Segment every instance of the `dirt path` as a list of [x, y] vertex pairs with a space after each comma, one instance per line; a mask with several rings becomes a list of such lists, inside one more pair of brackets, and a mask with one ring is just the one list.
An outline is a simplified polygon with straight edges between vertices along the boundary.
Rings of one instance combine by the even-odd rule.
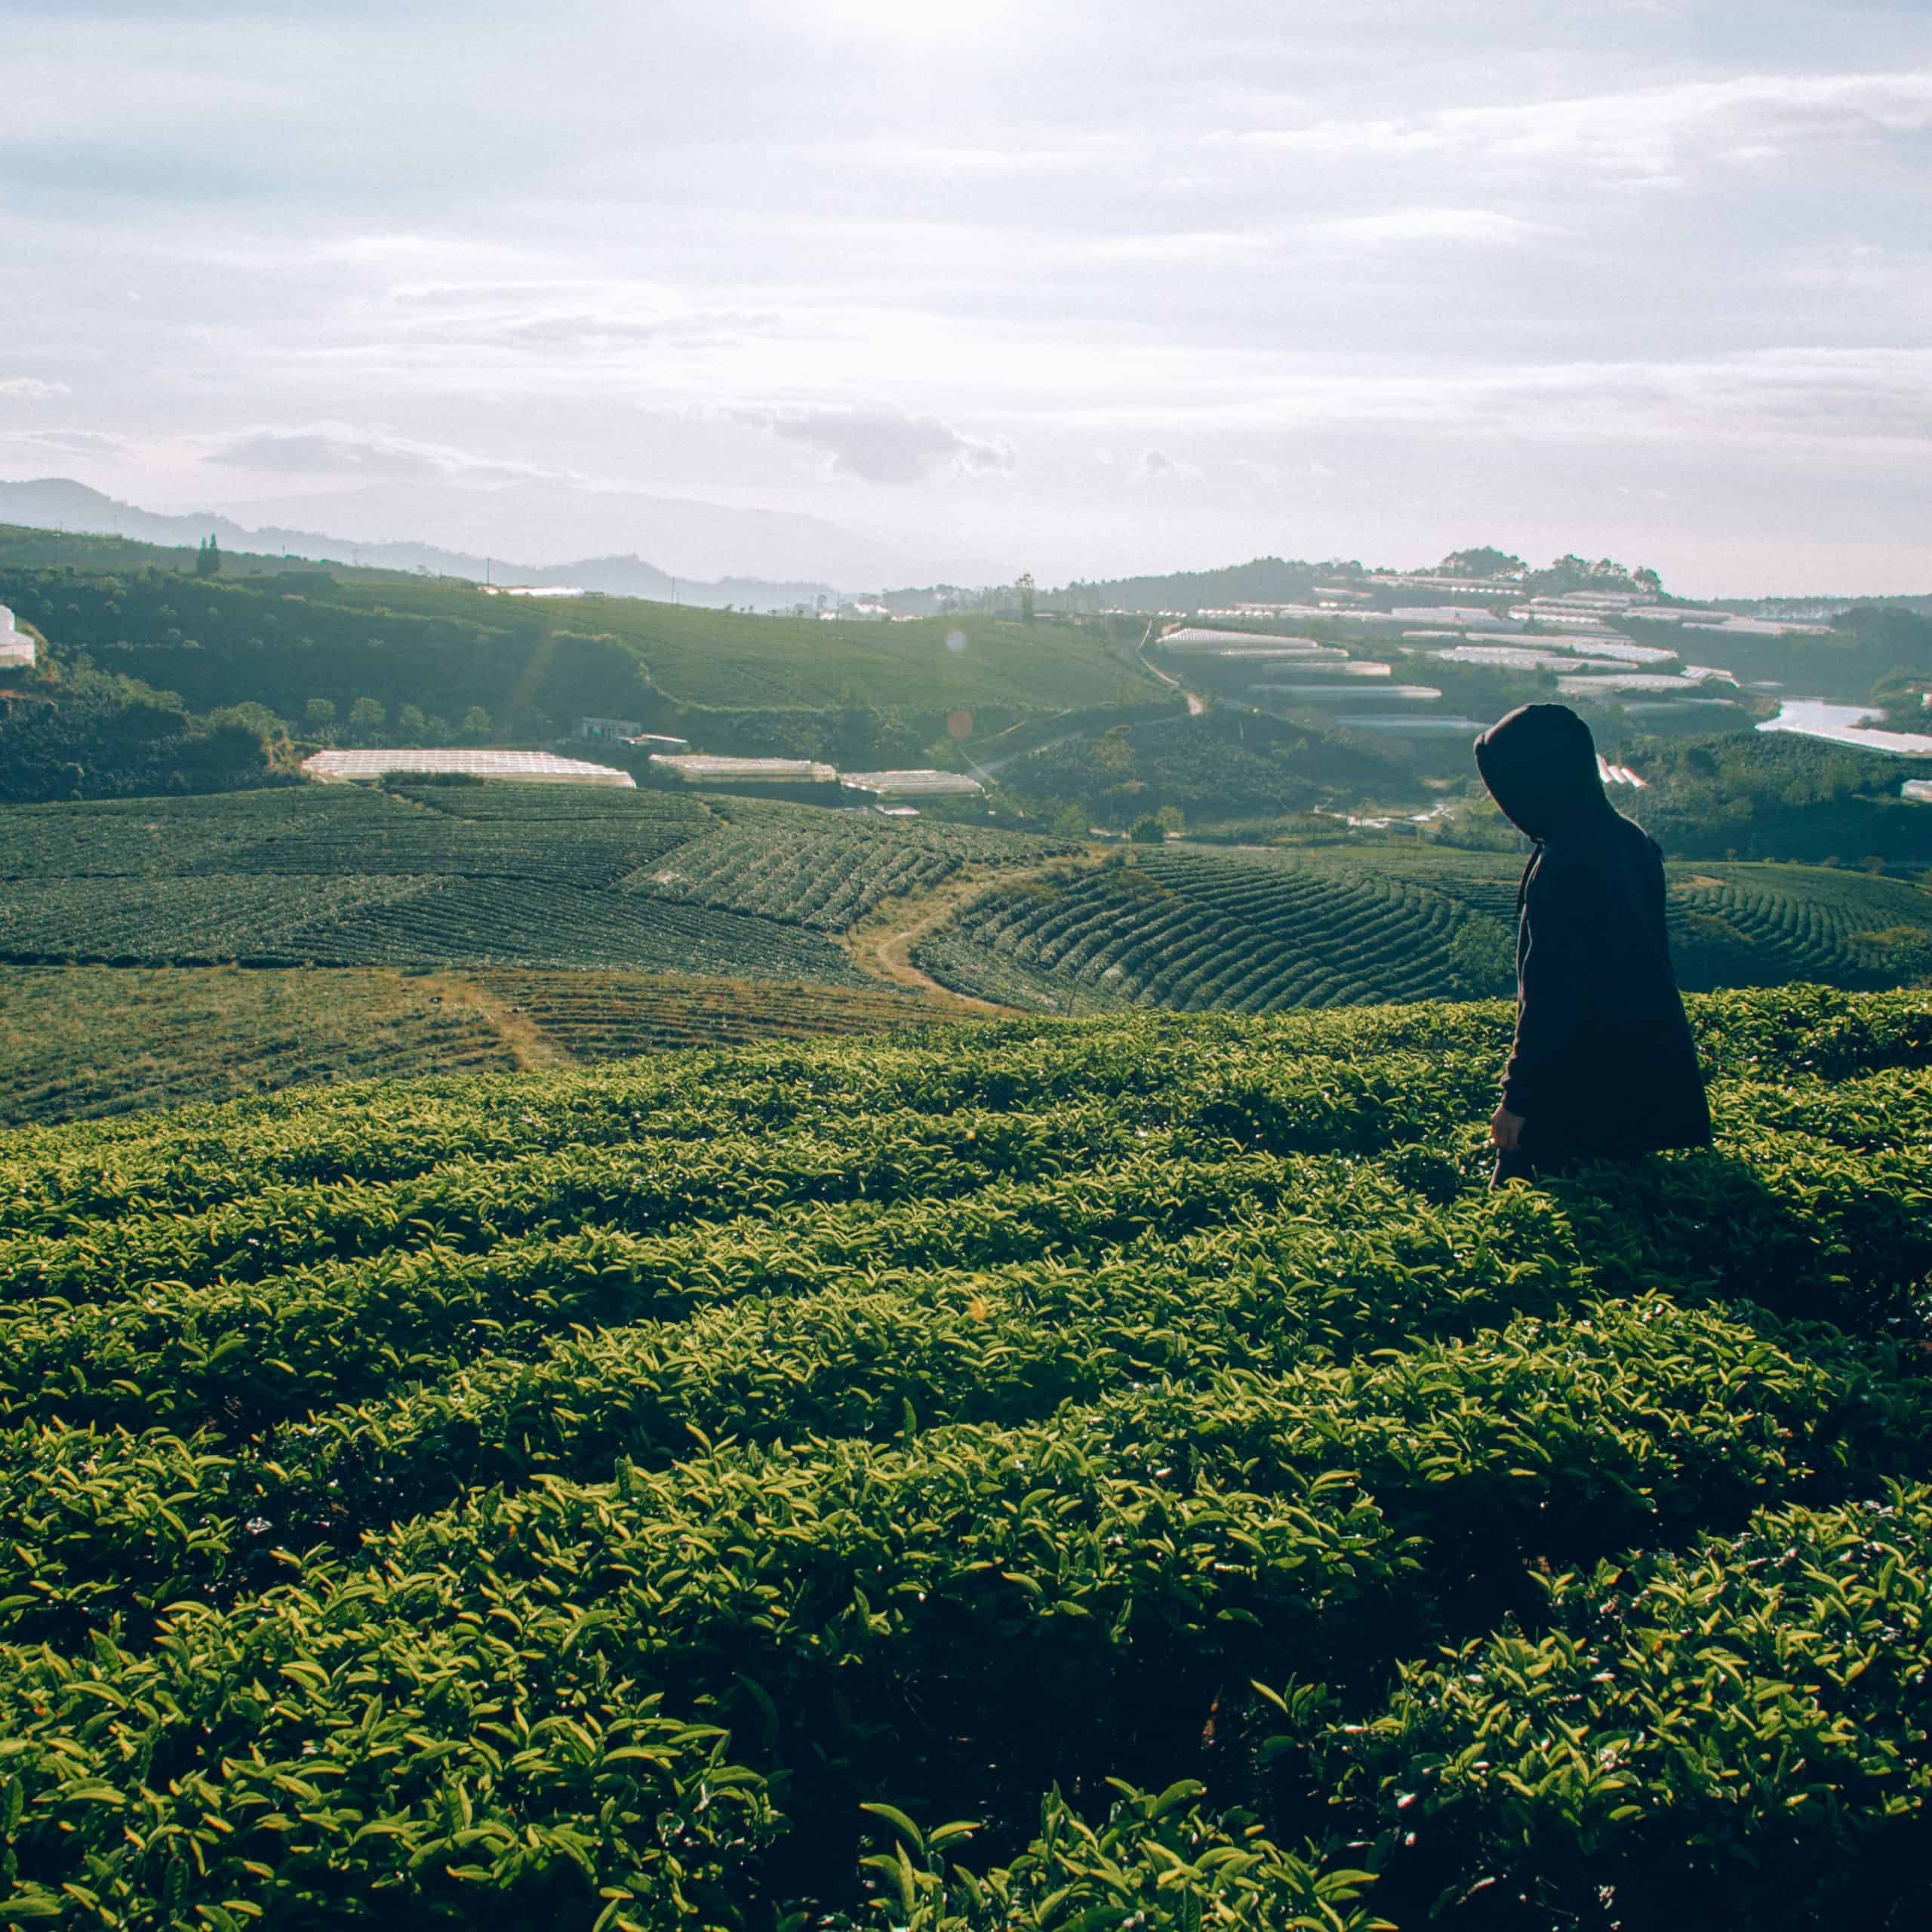
[[1189, 715], [1202, 715], [1207, 709], [1204, 700], [1185, 687], [1179, 679], [1155, 665], [1146, 654], [1149, 645], [1152, 641], [1155, 620], [1151, 620], [1136, 654], [1143, 667], [1152, 675], [1178, 691], [1185, 697]]
[[478, 1014], [497, 1034], [519, 1072], [577, 1065], [576, 1059], [558, 1041], [486, 986], [472, 979], [448, 973], [429, 976], [418, 983], [432, 996], [439, 996], [445, 1005], [466, 1007]]
[[860, 970], [908, 989], [916, 989], [953, 1010], [1001, 1017], [1014, 1017], [1023, 1011], [957, 992], [937, 982], [911, 961], [911, 948], [971, 900], [996, 884], [1015, 882], [1036, 877], [1054, 867], [1040, 866], [971, 871], [953, 875], [928, 894], [887, 902], [843, 937], [847, 949]]

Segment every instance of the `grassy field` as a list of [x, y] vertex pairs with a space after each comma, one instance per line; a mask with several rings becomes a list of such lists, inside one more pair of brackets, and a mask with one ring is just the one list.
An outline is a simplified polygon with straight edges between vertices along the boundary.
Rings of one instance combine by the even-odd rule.
[[1787, 989], [1697, 1001], [1720, 1138], [1714, 1150], [1491, 1192], [1481, 1146], [1509, 1016], [1501, 1002], [1252, 1018], [1149, 1014], [667, 1057], [609, 1068], [328, 1090], [138, 1119], [15, 1132], [0, 1160], [0, 1792], [7, 1822], [0, 1919], [77, 1924], [400, 1924], [1069, 1932], [1074, 1927], [1806, 1928], [1923, 1923], [1932, 1607], [1932, 1394], [1922, 1354], [1932, 1257], [1932, 1000]]
[[[1512, 856], [1381, 848], [1217, 853], [1158, 847], [1135, 854], [1133, 862], [1061, 872], [991, 889], [914, 949], [917, 963], [946, 986], [1012, 1005], [1062, 1013], [1110, 1011], [1140, 1004], [1262, 1013], [1286, 1007], [1472, 996], [1504, 991], [1512, 983], [1514, 897], [1521, 864]], [[1672, 867], [1670, 901], [1679, 977], [1690, 989], [1815, 980], [1846, 988], [1895, 986], [1932, 979], [1932, 897], [1906, 882], [1813, 867], [1718, 863]]]

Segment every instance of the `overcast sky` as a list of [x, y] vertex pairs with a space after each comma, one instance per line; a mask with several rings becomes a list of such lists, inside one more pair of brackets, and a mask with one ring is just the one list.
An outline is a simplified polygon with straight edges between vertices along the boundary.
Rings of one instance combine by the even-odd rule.
[[538, 562], [632, 543], [584, 492], [640, 491], [801, 512], [1048, 580], [1287, 554], [1414, 565], [1465, 543], [1649, 561], [1690, 594], [1931, 589], [1932, 8], [1913, 5], [1512, 5], [1509, 0], [1106, 0], [302, 1], [299, 5], [5, 0], [0, 193], [0, 477], [69, 474], [149, 507], [319, 517], [331, 494], [350, 534], [451, 540], [454, 494], [519, 482], [498, 549]]

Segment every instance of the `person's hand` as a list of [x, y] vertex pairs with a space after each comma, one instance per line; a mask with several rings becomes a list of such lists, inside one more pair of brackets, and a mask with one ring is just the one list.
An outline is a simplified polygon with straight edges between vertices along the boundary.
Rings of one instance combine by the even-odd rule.
[[1509, 1111], [1506, 1106], [1500, 1104], [1492, 1118], [1491, 1124], [1492, 1143], [1500, 1149], [1511, 1152], [1519, 1151], [1521, 1131], [1525, 1124], [1524, 1117]]

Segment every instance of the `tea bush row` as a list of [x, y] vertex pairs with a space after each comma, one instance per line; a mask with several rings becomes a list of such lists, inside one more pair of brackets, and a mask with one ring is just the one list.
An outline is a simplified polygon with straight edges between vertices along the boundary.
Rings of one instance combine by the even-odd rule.
[[[1376, 860], [1290, 851], [1233, 856], [1161, 848], [1120, 864], [993, 888], [915, 949], [918, 963], [955, 990], [1067, 1012], [1106, 1011], [1131, 1004], [1266, 1014], [1291, 1006], [1448, 998], [1503, 990], [1515, 875], [1505, 862], [1450, 852]], [[1722, 866], [1671, 891], [1680, 976], [1690, 988], [1822, 980], [1851, 989], [1895, 985], [1932, 941], [1932, 900], [1900, 881], [1796, 866]], [[1472, 916], [1502, 926], [1503, 956], [1477, 977], [1451, 943]], [[1869, 934], [1917, 934], [1918, 949], [1888, 950]]]

